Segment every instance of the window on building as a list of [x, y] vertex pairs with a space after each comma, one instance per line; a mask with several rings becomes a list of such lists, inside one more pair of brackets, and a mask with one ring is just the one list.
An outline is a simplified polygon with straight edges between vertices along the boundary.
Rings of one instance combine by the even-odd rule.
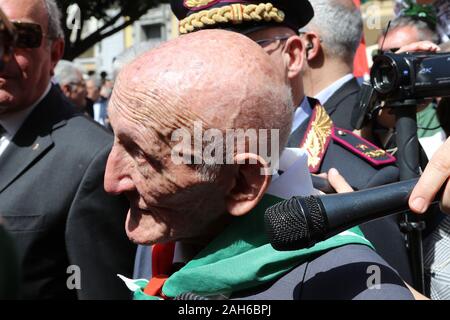
[[147, 25], [143, 25], [142, 27], [144, 39], [145, 41], [152, 40], [161, 40], [162, 38], [162, 25], [160, 24], [151, 24]]

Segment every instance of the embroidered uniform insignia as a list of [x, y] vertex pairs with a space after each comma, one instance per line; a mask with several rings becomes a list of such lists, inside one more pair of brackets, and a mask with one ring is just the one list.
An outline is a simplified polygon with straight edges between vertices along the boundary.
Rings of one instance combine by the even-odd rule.
[[392, 164], [396, 162], [396, 158], [391, 155], [385, 151], [379, 148], [361, 137], [356, 135], [350, 131], [343, 129], [338, 128], [334, 128], [332, 136], [334, 141], [335, 141], [350, 151], [356, 154], [368, 162], [375, 166], [379, 166], [383, 165]]
[[333, 123], [326, 111], [317, 100], [316, 106], [314, 107], [310, 122], [303, 141], [300, 146], [306, 150], [308, 154], [308, 166], [311, 173], [317, 173], [319, 170], [330, 141], [333, 129]]

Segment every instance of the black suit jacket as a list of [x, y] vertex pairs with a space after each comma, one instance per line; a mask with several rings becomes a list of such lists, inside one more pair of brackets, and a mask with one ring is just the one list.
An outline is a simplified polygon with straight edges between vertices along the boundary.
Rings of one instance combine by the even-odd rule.
[[353, 131], [354, 129], [351, 123], [351, 117], [353, 110], [358, 98], [358, 94], [360, 90], [360, 86], [355, 78], [348, 81], [340, 88], [328, 99], [324, 105], [324, 107], [337, 127]]
[[[66, 101], [58, 90], [53, 87], [49, 93], [30, 115], [0, 158], [0, 212], [5, 222], [5, 226], [15, 240], [22, 269], [22, 297], [26, 299], [128, 299], [129, 294], [117, 277], [117, 273], [132, 275], [132, 271], [135, 248], [126, 237], [124, 226], [128, 204], [125, 198], [108, 196], [103, 186], [105, 164], [112, 144], [112, 136], [105, 130], [84, 116], [76, 113], [74, 107]], [[66, 284], [78, 284], [72, 270], [79, 270], [81, 290], [70, 290]]]
[[2, 225], [2, 221], [0, 219], [0, 300], [10, 300], [18, 298], [19, 282], [19, 268], [17, 260], [17, 256], [13, 242], [10, 237], [4, 229]]
[[[231, 299], [242, 300], [413, 300], [413, 296], [396, 271], [369, 247], [356, 244], [351, 244], [340, 247], [334, 248], [320, 255], [313, 257], [308, 261], [301, 264], [278, 279], [270, 283], [249, 290], [238, 292], [232, 295]], [[380, 269], [381, 281], [377, 289], [368, 287], [368, 279], [373, 273], [368, 274], [368, 270], [375, 267]]]

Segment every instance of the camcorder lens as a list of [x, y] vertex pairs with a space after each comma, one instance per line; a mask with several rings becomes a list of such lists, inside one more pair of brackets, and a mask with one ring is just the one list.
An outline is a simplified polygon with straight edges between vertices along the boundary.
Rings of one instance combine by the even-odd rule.
[[372, 70], [373, 72], [372, 78], [374, 87], [379, 93], [383, 94], [387, 94], [394, 90], [397, 79], [397, 72], [395, 67], [390, 63], [386, 61], [383, 61], [378, 64], [374, 65]]

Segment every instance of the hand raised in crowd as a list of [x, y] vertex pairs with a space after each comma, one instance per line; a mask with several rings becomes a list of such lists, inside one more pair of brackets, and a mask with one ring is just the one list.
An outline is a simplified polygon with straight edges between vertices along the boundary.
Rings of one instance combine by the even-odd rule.
[[450, 137], [436, 152], [428, 164], [412, 193], [409, 200], [409, 205], [411, 210], [416, 213], [424, 213], [426, 211], [438, 192], [445, 183], [446, 186], [440, 203], [442, 211], [450, 213], [450, 186], [447, 180], [450, 175]]
[[428, 41], [419, 41], [421, 42], [416, 42], [403, 46], [397, 51], [394, 53], [398, 54], [406, 52], [426, 51], [429, 52], [437, 52], [441, 50], [440, 47], [432, 42]]

